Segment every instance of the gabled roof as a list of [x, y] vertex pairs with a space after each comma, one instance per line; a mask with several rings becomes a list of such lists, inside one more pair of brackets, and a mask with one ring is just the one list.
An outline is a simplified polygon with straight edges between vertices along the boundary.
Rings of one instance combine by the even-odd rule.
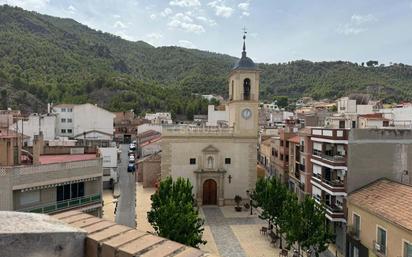
[[384, 178], [376, 181], [352, 193], [348, 197], [348, 202], [370, 213], [380, 217], [388, 221], [404, 228], [412, 232], [412, 186], [399, 183]]
[[211, 145], [208, 146], [201, 151], [203, 152], [210, 153], [214, 153], [219, 152], [219, 150], [213, 146]]

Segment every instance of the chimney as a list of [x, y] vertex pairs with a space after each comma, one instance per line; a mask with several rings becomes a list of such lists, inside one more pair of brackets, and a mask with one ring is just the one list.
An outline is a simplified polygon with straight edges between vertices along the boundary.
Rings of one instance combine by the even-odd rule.
[[40, 164], [40, 155], [42, 155], [44, 151], [44, 144], [43, 133], [39, 131], [39, 135], [35, 135], [33, 141], [33, 164]]

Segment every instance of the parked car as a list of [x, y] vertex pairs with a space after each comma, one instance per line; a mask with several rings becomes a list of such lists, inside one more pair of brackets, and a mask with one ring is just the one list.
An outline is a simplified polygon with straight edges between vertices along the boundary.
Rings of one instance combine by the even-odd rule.
[[130, 163], [134, 163], [135, 161], [135, 156], [134, 155], [130, 155], [129, 157], [129, 161]]
[[127, 171], [130, 172], [135, 172], [135, 164], [129, 163], [128, 166]]
[[128, 156], [132, 156], [131, 155], [135, 156], [135, 151], [131, 150], [128, 151]]
[[134, 151], [135, 149], [136, 151], [136, 145], [132, 143], [132, 144], [129, 145], [129, 149]]

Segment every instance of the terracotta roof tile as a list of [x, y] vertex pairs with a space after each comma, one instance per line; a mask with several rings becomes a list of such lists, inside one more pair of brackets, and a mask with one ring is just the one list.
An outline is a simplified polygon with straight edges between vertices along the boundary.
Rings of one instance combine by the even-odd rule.
[[351, 203], [371, 213], [383, 218], [407, 229], [412, 231], [412, 186], [399, 183], [385, 179], [381, 179], [349, 195], [348, 200]]

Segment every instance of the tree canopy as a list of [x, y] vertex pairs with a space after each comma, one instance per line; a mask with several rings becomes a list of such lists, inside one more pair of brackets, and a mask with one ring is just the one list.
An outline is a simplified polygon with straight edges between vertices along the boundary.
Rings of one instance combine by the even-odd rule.
[[179, 178], [175, 182], [169, 177], [162, 181], [161, 180], [158, 190], [151, 196], [152, 204], [151, 209], [148, 213], [148, 220], [155, 230], [158, 235], [183, 244], [194, 247], [198, 247], [200, 243], [205, 245], [206, 241], [202, 240], [204, 219], [199, 218], [199, 215], [195, 200], [192, 194], [192, 186], [188, 179]]

